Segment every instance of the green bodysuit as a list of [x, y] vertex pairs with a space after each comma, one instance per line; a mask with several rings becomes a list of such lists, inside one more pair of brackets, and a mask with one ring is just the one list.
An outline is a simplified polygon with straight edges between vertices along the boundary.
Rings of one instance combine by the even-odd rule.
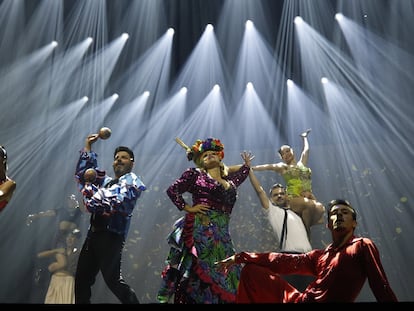
[[295, 166], [288, 166], [286, 172], [282, 176], [284, 179], [286, 184], [287, 190], [288, 195], [293, 197], [297, 196], [301, 196], [302, 192], [306, 191], [308, 192], [312, 192], [311, 179], [311, 169], [307, 167], [302, 164], [299, 164]]

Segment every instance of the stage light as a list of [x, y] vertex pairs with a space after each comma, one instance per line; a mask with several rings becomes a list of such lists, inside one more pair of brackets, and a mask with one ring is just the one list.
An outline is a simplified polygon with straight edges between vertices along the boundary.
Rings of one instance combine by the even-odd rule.
[[246, 29], [250, 29], [254, 27], [254, 23], [250, 20], [247, 20], [245, 24], [246, 28]]
[[344, 18], [343, 14], [342, 13], [339, 13], [335, 14], [335, 18], [338, 22], [339, 21]]
[[303, 21], [302, 17], [298, 16], [294, 18], [294, 23], [298, 25], [302, 23], [303, 23]]
[[209, 23], [206, 27], [206, 31], [213, 31], [214, 29], [214, 27], [210, 24]]
[[167, 34], [171, 36], [175, 33], [175, 30], [173, 28], [169, 28], [167, 31]]

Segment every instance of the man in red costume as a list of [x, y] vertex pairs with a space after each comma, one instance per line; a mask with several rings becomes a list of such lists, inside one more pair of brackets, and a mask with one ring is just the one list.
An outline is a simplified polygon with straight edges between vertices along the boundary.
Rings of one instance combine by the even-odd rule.
[[[368, 238], [356, 237], [354, 231], [357, 225], [356, 212], [349, 202], [341, 199], [330, 201], [327, 207], [328, 215], [328, 222], [327, 226], [331, 232], [333, 242], [324, 249], [313, 250], [304, 254], [266, 253], [256, 253], [242, 252], [218, 262], [219, 268], [225, 271], [234, 264], [244, 264], [236, 298], [236, 303], [265, 303], [354, 302], [361, 290], [366, 278], [375, 297], [378, 302], [397, 302], [396, 296], [391, 288], [381, 262], [379, 252], [373, 241]], [[284, 274], [313, 275], [315, 278], [302, 293], [279, 276]]]

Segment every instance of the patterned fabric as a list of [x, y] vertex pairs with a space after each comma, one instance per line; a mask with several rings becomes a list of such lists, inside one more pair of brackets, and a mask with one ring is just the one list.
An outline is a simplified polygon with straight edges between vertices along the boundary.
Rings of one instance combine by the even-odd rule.
[[206, 140], [202, 140], [198, 139], [190, 149], [188, 150], [187, 155], [187, 159], [190, 160], [194, 160], [194, 162], [198, 167], [202, 167], [202, 162], [200, 158], [201, 155], [205, 152], [209, 150], [218, 152], [220, 159], [224, 159], [224, 146], [219, 139], [215, 138], [207, 138]]
[[288, 166], [286, 172], [282, 175], [285, 181], [288, 195], [297, 197], [298, 196], [303, 196], [302, 192], [312, 192], [311, 179], [311, 169], [307, 167], [302, 164], [299, 164], [295, 166]]
[[[100, 229], [104, 228], [111, 232], [123, 235], [125, 239], [128, 232], [133, 211], [137, 201], [141, 194], [146, 188], [142, 181], [132, 172], [121, 176], [116, 182], [112, 184], [112, 178], [106, 175], [105, 171], [97, 169], [97, 154], [93, 152], [87, 152], [81, 151], [79, 160], [76, 169], [76, 173], [75, 177], [77, 181], [79, 189], [83, 196], [83, 201], [87, 209], [91, 214], [91, 225]], [[85, 171], [90, 168], [94, 168], [97, 173], [97, 179], [92, 183], [85, 183], [84, 176]]]
[[162, 283], [157, 297], [159, 302], [214, 304], [221, 303], [234, 303], [241, 269], [237, 265], [226, 274], [218, 271], [215, 262], [233, 255], [235, 251], [229, 230], [230, 215], [237, 198], [237, 187], [248, 177], [250, 167], [243, 165], [240, 170], [224, 178], [230, 183], [230, 188], [226, 190], [223, 186], [201, 170], [193, 168], [187, 170], [168, 188], [167, 193], [176, 206], [181, 210], [185, 207], [185, 202], [182, 196], [183, 192], [191, 192], [193, 200], [193, 205], [202, 203], [210, 206], [210, 210], [205, 214], [187, 213], [174, 224], [174, 229], [168, 237], [168, 242], [171, 248], [166, 261], [166, 266], [162, 273]]

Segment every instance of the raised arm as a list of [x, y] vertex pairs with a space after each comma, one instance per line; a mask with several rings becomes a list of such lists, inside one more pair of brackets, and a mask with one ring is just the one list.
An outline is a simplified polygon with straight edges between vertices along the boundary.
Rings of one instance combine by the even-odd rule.
[[33, 222], [33, 220], [44, 217], [54, 217], [57, 215], [55, 209], [49, 209], [51, 210], [42, 211], [37, 213], [31, 214], [28, 215], [26, 219], [26, 225], [30, 226], [29, 225]]
[[250, 169], [249, 176], [250, 181], [258, 196], [260, 200], [261, 204], [264, 209], [268, 209], [269, 207], [269, 200], [267, 195], [256, 176], [253, 171], [253, 169]]
[[242, 164], [237, 164], [239, 165], [232, 165], [227, 167], [228, 169], [228, 173], [230, 173], [228, 174], [233, 173], [239, 170], [242, 166]]
[[92, 149], [92, 144], [96, 142], [99, 138], [99, 134], [95, 134], [97, 133], [88, 135], [86, 139], [85, 140], [85, 145], [84, 149], [86, 152], [90, 152]]
[[253, 170], [256, 171], [274, 171], [279, 174], [283, 174], [286, 168], [286, 164], [282, 162], [277, 162], [279, 163], [267, 164], [257, 165], [252, 167]]
[[304, 165], [307, 166], [308, 159], [309, 155], [309, 144], [308, 139], [307, 137], [311, 130], [312, 129], [309, 129], [299, 135], [302, 137], [303, 141], [303, 148], [299, 161], [300, 162]]
[[[250, 167], [251, 166], [251, 162], [254, 158], [256, 156], [252, 155], [252, 153], [247, 151], [243, 151], [241, 154], [241, 156], [244, 162], [244, 164]], [[232, 165], [227, 167], [228, 171], [229, 174], [238, 171], [243, 165], [243, 164], [239, 164], [235, 165]]]

